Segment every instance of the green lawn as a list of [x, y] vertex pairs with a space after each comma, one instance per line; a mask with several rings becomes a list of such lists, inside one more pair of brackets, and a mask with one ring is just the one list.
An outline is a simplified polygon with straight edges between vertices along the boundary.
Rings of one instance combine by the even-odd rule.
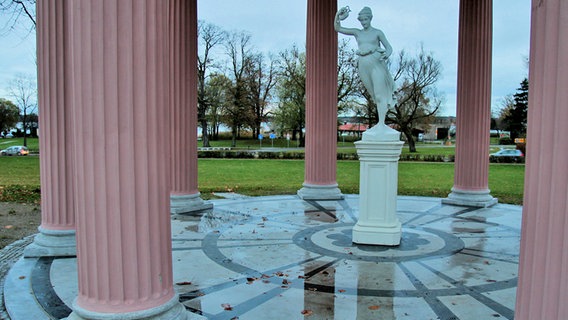
[[[253, 196], [277, 194], [295, 194], [302, 186], [304, 174], [304, 160], [199, 159], [199, 188], [204, 198], [210, 198], [212, 192], [235, 192]], [[453, 163], [402, 162], [399, 165], [399, 194], [440, 197], [446, 197], [453, 185], [454, 167]], [[28, 202], [36, 202], [39, 183], [39, 157], [31, 156], [27, 157], [0, 157], [0, 201], [21, 201], [17, 199], [29, 197]], [[522, 204], [525, 165], [497, 164], [490, 164], [489, 185], [492, 195], [498, 198], [503, 203]], [[337, 183], [344, 194], [359, 193], [359, 161], [337, 161]], [[25, 193], [19, 198], [13, 198], [19, 192]], [[6, 197], [7, 192], [12, 197]]]

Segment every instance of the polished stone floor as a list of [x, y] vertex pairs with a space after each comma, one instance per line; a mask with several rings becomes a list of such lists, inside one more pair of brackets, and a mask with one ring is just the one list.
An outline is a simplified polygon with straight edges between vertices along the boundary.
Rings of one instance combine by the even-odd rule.
[[[356, 245], [351, 242], [351, 230], [357, 219], [358, 209], [358, 195], [347, 195], [343, 201], [304, 201], [295, 196], [277, 196], [252, 198], [238, 197], [213, 201], [213, 211], [191, 216], [174, 216], [172, 220], [174, 279], [181, 301], [191, 313], [210, 319], [490, 319], [498, 318], [513, 319], [517, 279], [521, 216], [521, 207], [499, 204], [490, 208], [468, 208], [442, 204], [439, 198], [398, 197], [397, 210], [403, 228], [402, 245], [395, 247]], [[72, 302], [77, 293], [75, 258], [43, 258], [39, 259], [20, 259], [10, 272], [4, 286], [6, 305], [12, 319], [56, 319], [68, 316]]]

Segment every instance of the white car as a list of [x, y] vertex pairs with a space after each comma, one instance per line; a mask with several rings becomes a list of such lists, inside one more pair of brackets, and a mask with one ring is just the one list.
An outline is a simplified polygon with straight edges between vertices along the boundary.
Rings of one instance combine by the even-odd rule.
[[23, 146], [12, 146], [0, 151], [0, 154], [3, 156], [24, 156], [29, 154], [29, 151], [27, 147]]
[[515, 149], [501, 149], [500, 151], [490, 154], [490, 156], [499, 157], [523, 157], [524, 155], [521, 150]]

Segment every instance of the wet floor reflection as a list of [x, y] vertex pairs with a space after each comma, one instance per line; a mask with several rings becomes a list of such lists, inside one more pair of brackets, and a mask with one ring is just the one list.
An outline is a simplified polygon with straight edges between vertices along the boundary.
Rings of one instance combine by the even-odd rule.
[[[482, 214], [459, 215], [436, 214], [411, 217], [413, 226], [403, 226], [401, 245], [396, 247], [352, 244], [353, 211], [348, 212], [346, 203], [317, 201], [309, 201], [287, 213], [280, 202], [273, 211], [265, 204], [255, 206], [249, 205], [246, 210], [231, 205], [197, 216], [180, 219], [186, 224], [181, 234], [187, 233], [186, 238], [178, 236], [179, 247], [174, 252], [186, 250], [192, 254], [202, 252], [197, 261], [193, 258], [181, 259], [203, 271], [201, 279], [196, 279], [192, 287], [193, 291], [184, 293], [185, 304], [192, 312], [201, 313], [210, 319], [302, 319], [389, 319], [406, 318], [411, 319], [462, 318], [464, 313], [461, 309], [475, 303], [481, 304], [476, 310], [484, 315], [498, 314], [508, 318], [514, 308], [505, 302], [491, 300], [486, 293], [513, 288], [516, 283], [509, 277], [496, 277], [492, 273], [502, 270], [494, 267], [495, 262], [483, 254], [488, 248], [487, 234], [500, 226], [486, 220]], [[193, 247], [187, 242], [199, 239], [201, 247]], [[510, 274], [514, 277], [517, 270], [511, 270]]]

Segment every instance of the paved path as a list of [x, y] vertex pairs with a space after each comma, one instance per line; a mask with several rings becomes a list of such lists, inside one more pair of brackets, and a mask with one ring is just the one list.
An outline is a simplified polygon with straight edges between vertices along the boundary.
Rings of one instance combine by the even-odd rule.
[[[358, 195], [347, 195], [344, 201], [304, 201], [295, 196], [250, 197], [214, 200], [214, 211], [192, 216], [176, 216], [172, 218], [174, 281], [182, 302], [191, 313], [211, 319], [301, 319], [308, 315], [310, 319], [513, 319], [517, 278], [521, 217], [521, 207], [500, 204], [490, 208], [468, 208], [445, 205], [438, 198], [398, 197], [398, 215], [403, 225], [402, 245], [395, 247], [355, 245], [351, 242], [351, 229], [356, 221], [358, 212]], [[43, 258], [39, 259], [21, 259], [12, 267], [5, 286], [8, 309], [14, 320], [62, 318], [69, 314], [72, 301], [77, 294], [75, 258]]]

